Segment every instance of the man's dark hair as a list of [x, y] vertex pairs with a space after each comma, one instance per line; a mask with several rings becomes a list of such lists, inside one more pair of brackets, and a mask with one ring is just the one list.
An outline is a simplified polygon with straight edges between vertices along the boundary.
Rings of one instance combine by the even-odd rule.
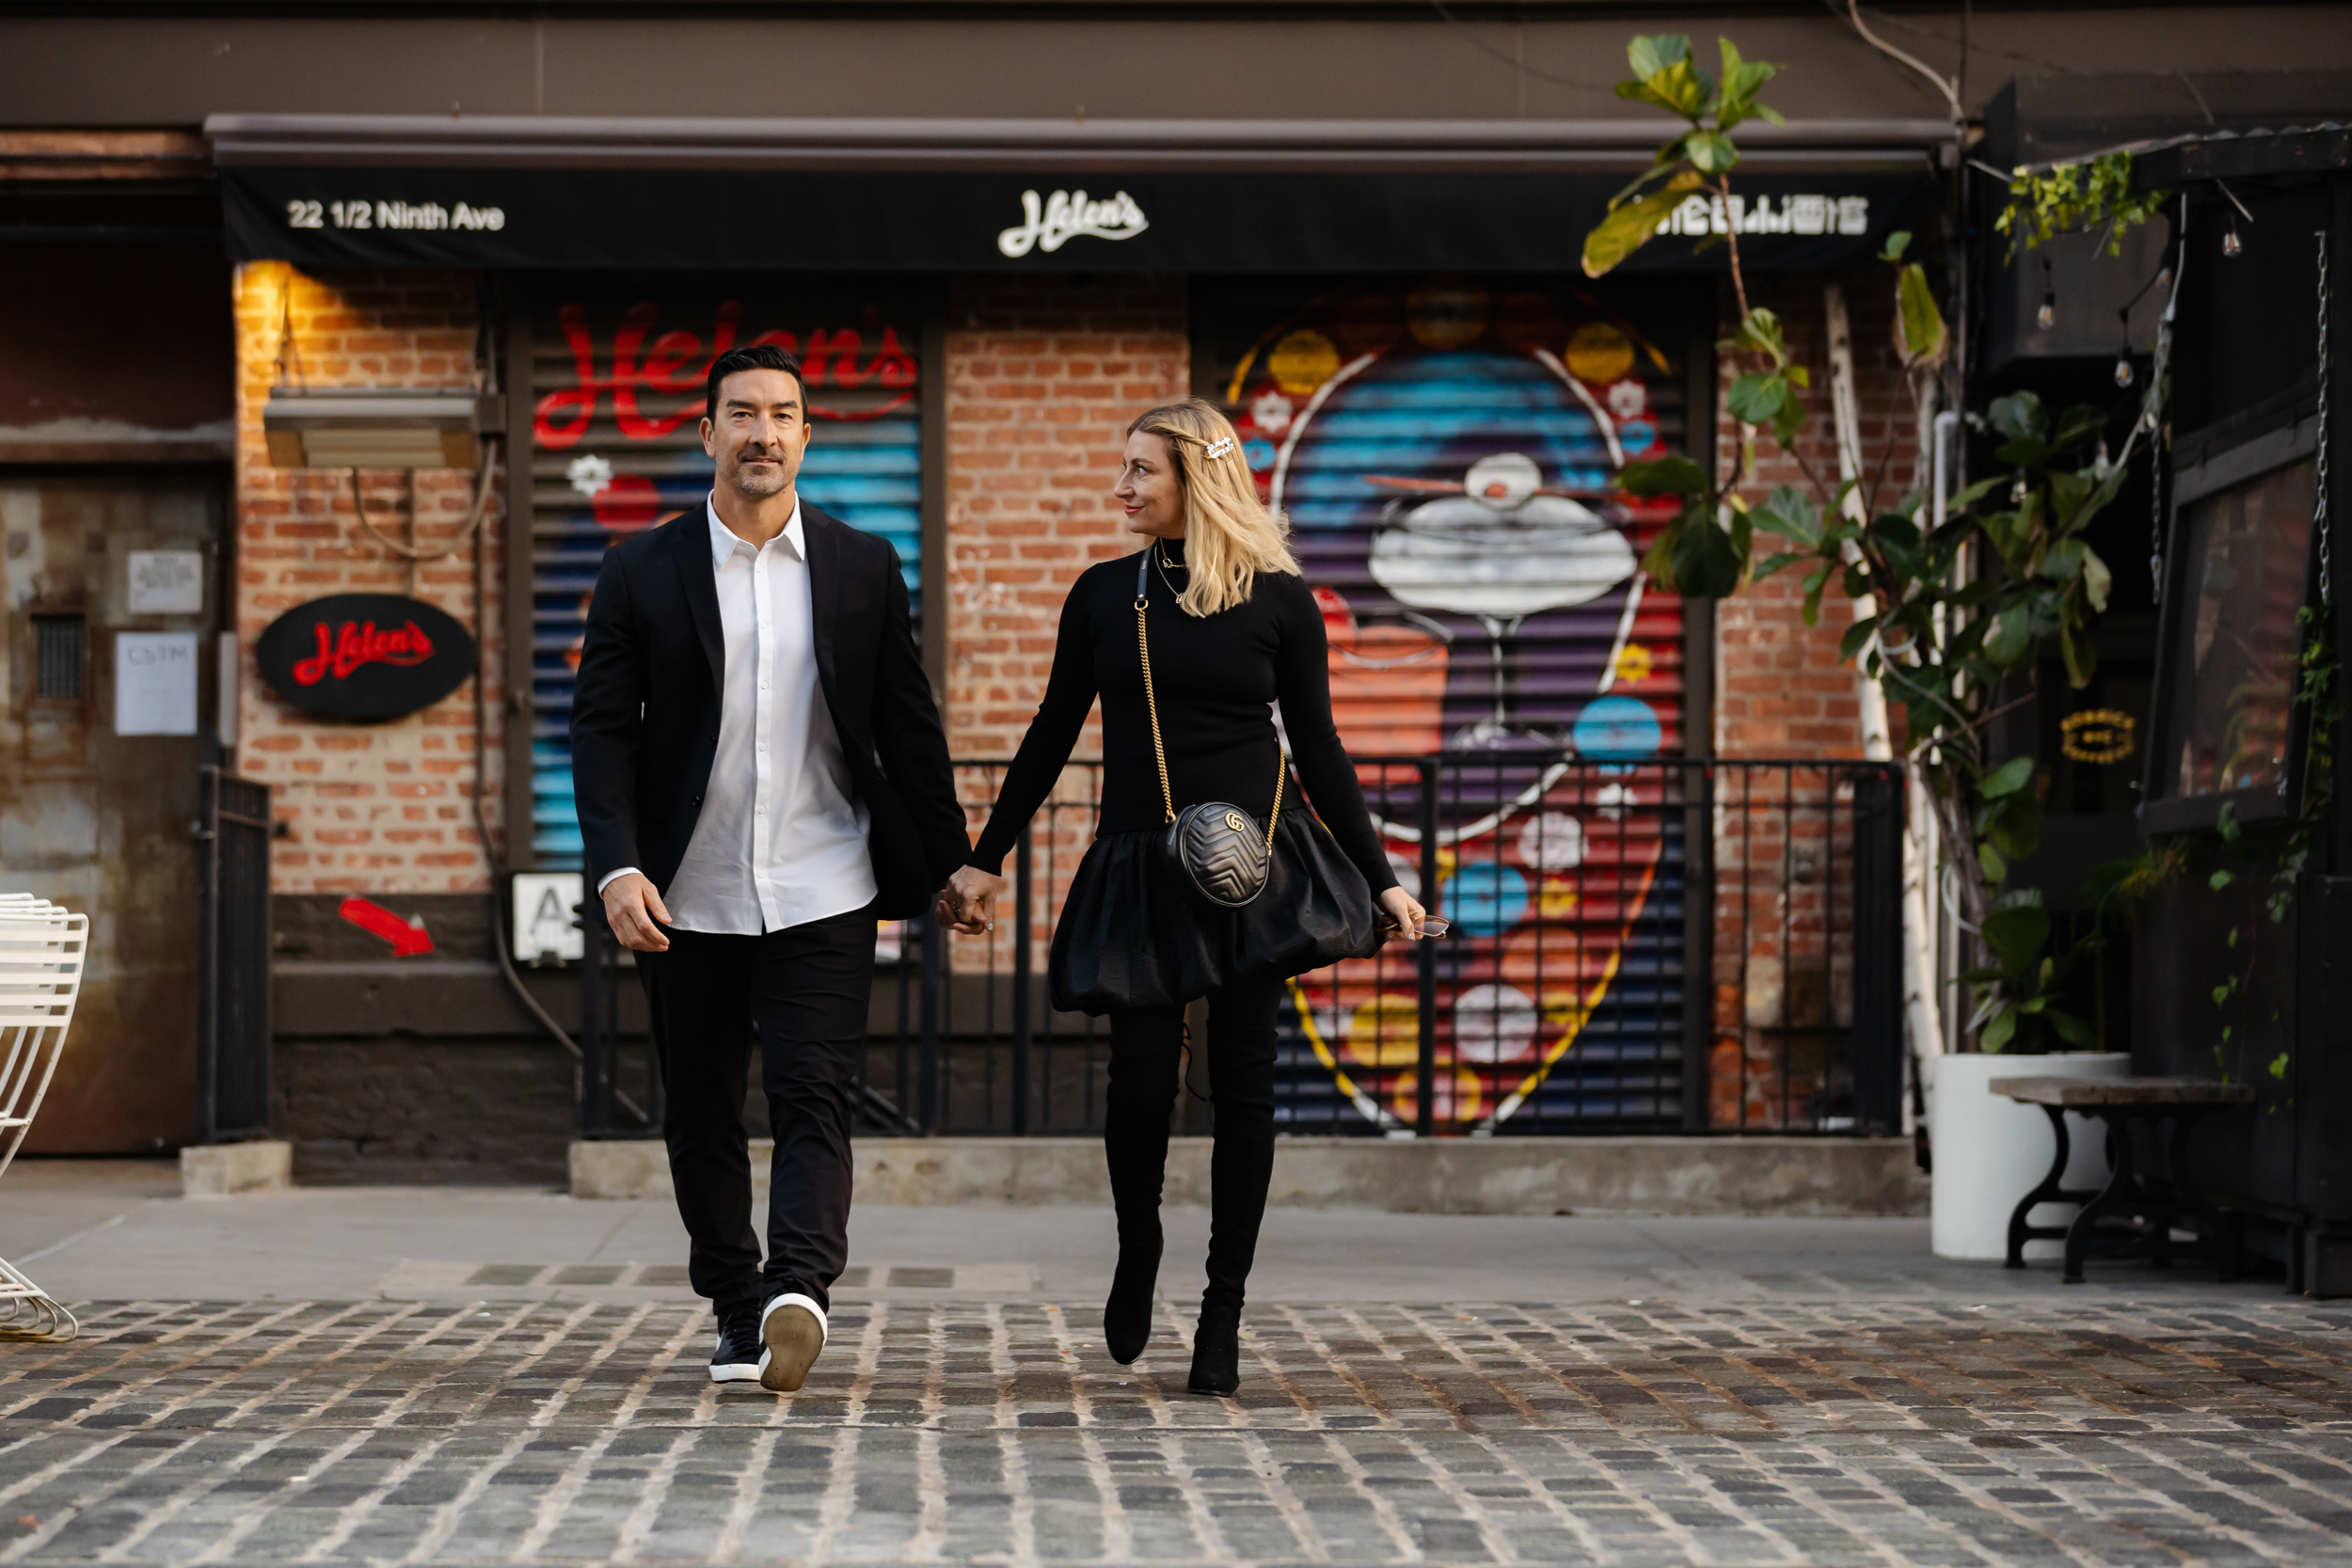
[[716, 423], [720, 412], [719, 392], [722, 382], [727, 375], [752, 370], [781, 371], [792, 376], [801, 391], [804, 419], [807, 413], [805, 378], [800, 361], [793, 356], [773, 344], [756, 343], [746, 347], [733, 349], [716, 357], [710, 367], [707, 378], [706, 414]]

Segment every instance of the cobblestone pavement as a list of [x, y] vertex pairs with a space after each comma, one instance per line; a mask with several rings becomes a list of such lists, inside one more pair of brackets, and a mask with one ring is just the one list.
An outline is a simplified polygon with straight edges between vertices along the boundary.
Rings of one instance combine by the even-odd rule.
[[1953, 1302], [1253, 1307], [1240, 1399], [1186, 1396], [1183, 1327], [1170, 1319], [1147, 1361], [1121, 1370], [1102, 1353], [1092, 1309], [989, 1301], [844, 1302], [810, 1387], [788, 1400], [706, 1382], [709, 1318], [674, 1303], [118, 1304], [87, 1309], [79, 1343], [0, 1349], [0, 1561], [850, 1562], [1880, 1564], [2352, 1562], [2352, 1312], [2296, 1302], [2195, 1299], [1970, 1307]]

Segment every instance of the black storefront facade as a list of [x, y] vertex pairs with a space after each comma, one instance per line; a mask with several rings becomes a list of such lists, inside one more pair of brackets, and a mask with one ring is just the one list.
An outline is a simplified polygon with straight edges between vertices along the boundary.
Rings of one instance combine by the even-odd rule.
[[[1458, 487], [1470, 429], [1536, 453], [1547, 482], [1601, 491], [1624, 461], [1676, 451], [1712, 462], [1722, 246], [1692, 254], [1710, 230], [1739, 221], [1752, 277], [1864, 276], [1893, 230], [1937, 235], [1952, 156], [1949, 126], [1911, 120], [1757, 127], [1735, 216], [1693, 200], [1624, 275], [1596, 285], [1574, 271], [1583, 233], [1655, 148], [1649, 124], [593, 121], [221, 116], [208, 122], [232, 257], [335, 277], [360, 269], [421, 269], [475, 277], [497, 322], [504, 446], [514, 515], [504, 556], [506, 872], [578, 866], [564, 724], [585, 594], [607, 545], [691, 505], [707, 472], [692, 433], [704, 365], [724, 344], [775, 341], [803, 357], [821, 433], [803, 487], [820, 505], [894, 541], [907, 570], [928, 663], [944, 691], [953, 650], [948, 457], [956, 300], [1023, 278], [1050, 293], [1123, 276], [1179, 293], [1196, 390], [1233, 408], [1253, 463], [1300, 526], [1311, 567], [1375, 671], [1417, 667], [1434, 638], [1389, 610], [1359, 503], [1336, 496], [1334, 474]], [[1661, 755], [1703, 755], [1713, 742], [1711, 607], [1635, 587], [1583, 610], [1491, 614], [1486, 599], [1430, 590], [1414, 612], [1461, 641], [1450, 678], [1369, 678], [1351, 694], [1356, 751], [1430, 752], [1481, 721], [1607, 725]], [[1623, 1005], [1639, 1066], [1574, 1088], [1594, 1131], [1705, 1127], [1704, 1099], [1660, 1066], [1705, 1044], [1705, 1017], [1657, 986], [1612, 985], [1613, 958], [1593, 994]], [[1659, 841], [1629, 874], [1628, 906], [1650, 911], [1657, 951], [1625, 958], [1666, 968], [1704, 950], [1706, 911], [1685, 905], [1678, 850]], [[418, 1034], [462, 1034], [465, 1017], [520, 1015], [491, 974], [427, 999], [391, 965], [372, 996]], [[1300, 1132], [1376, 1132], [1413, 1116], [1367, 1069], [1316, 1076], [1328, 1119]], [[1498, 863], [1489, 905], [1498, 952], [1566, 919]], [[1499, 620], [1567, 687], [1491, 696]], [[307, 980], [292, 1010], [316, 1032], [338, 1003]], [[525, 982], [568, 1022], [569, 980], [549, 972]], [[1540, 792], [1488, 835], [1520, 834], [1547, 812]], [[1460, 1131], [1498, 1108], [1465, 1083]], [[620, 1027], [634, 1032], [634, 986], [622, 986]]]

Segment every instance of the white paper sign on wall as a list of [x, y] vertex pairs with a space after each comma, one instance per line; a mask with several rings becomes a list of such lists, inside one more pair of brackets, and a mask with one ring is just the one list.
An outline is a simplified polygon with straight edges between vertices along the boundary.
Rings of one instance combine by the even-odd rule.
[[204, 607], [204, 560], [200, 550], [135, 550], [128, 553], [128, 611], [133, 614], [200, 614]]
[[574, 871], [516, 874], [512, 883], [513, 948], [516, 960], [528, 963], [546, 960], [573, 961], [582, 958], [584, 949], [583, 933], [574, 926], [574, 908], [583, 900], [583, 874]]
[[119, 736], [192, 736], [198, 733], [199, 633], [122, 633], [117, 634], [115, 667], [116, 713], [115, 733]]

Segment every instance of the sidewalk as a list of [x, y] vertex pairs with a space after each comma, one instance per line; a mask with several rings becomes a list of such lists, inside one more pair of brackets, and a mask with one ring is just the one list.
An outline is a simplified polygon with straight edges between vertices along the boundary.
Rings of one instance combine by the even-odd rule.
[[1891, 1564], [2352, 1562], [2352, 1309], [2127, 1265], [2095, 1266], [2092, 1285], [1929, 1258], [1924, 1221], [1485, 1219], [1284, 1211], [1268, 1215], [1238, 1400], [1198, 1399], [1182, 1390], [1205, 1216], [1172, 1212], [1159, 1337], [1132, 1369], [1100, 1350], [1098, 1310], [1111, 1262], [1108, 1215], [1067, 1210], [862, 1212], [826, 1356], [803, 1394], [785, 1400], [705, 1380], [710, 1320], [682, 1289], [675, 1217], [655, 1206], [503, 1192], [339, 1190], [184, 1203], [167, 1166], [23, 1164], [0, 1198], [0, 1251], [86, 1311], [80, 1343], [0, 1349], [0, 1560], [36, 1561], [818, 1562]]

